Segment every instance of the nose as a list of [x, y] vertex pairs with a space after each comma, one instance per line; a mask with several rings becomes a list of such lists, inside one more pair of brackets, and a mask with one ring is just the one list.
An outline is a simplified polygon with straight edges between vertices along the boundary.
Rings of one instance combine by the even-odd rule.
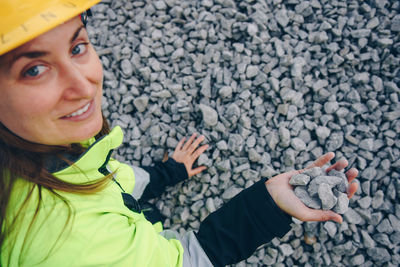
[[95, 92], [95, 87], [90, 78], [90, 70], [82, 66], [77, 65], [72, 62], [64, 62], [61, 68], [60, 66], [59, 72], [59, 76], [62, 88], [63, 88], [63, 98], [67, 100], [90, 99], [94, 96]]

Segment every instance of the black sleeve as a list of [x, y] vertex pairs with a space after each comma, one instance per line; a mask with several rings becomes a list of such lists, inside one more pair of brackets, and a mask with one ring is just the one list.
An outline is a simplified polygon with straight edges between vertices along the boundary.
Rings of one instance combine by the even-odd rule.
[[265, 186], [265, 180], [263, 179], [250, 187], [242, 191], [219, 209], [210, 215], [201, 223], [199, 231], [196, 234], [198, 241], [214, 266], [224, 266], [230, 264], [236, 263], [251, 256], [259, 246], [268, 242], [275, 237], [281, 237], [287, 233], [290, 229], [291, 217], [285, 213], [276, 205]]
[[150, 177], [150, 181], [143, 193], [140, 199], [142, 201], [146, 201], [153, 198], [160, 196], [164, 192], [166, 187], [174, 185], [188, 178], [188, 174], [184, 165], [184, 164], [176, 162], [174, 159], [170, 158], [165, 162], [157, 162], [154, 166], [140, 167], [149, 173]]

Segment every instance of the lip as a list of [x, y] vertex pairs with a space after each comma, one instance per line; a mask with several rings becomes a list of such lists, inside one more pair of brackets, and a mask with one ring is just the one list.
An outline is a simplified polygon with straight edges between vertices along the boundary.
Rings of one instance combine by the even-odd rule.
[[[67, 115], [60, 118], [63, 120], [74, 121], [81, 121], [86, 119], [91, 116], [91, 115], [94, 111], [94, 100], [91, 100], [89, 103], [89, 107], [88, 110], [81, 114], [76, 116], [70, 117], [65, 117], [69, 115]], [[74, 112], [81, 109], [87, 105], [88, 103], [86, 103], [86, 104], [75, 111]]]

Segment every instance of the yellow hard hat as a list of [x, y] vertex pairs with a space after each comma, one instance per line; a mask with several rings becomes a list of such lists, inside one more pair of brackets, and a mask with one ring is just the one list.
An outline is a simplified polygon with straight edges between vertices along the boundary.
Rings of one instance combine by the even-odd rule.
[[5, 53], [27, 42], [44, 33], [88, 9], [92, 6], [101, 1], [102, 0], [0, 0], [0, 55]]

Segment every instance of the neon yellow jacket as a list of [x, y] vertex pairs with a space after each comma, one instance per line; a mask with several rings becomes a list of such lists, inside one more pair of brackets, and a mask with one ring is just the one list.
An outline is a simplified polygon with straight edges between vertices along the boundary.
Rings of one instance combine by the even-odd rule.
[[[69, 201], [74, 215], [66, 226], [68, 218], [68, 210], [65, 204], [46, 190], [42, 190], [43, 203], [37, 216], [36, 222], [31, 229], [30, 234], [26, 236], [27, 230], [34, 214], [38, 197], [36, 188], [26, 209], [23, 213], [23, 220], [18, 225], [18, 230], [5, 240], [1, 257], [2, 266], [87, 266], [133, 266], [166, 266], [182, 266], [183, 248], [179, 241], [175, 239], [168, 240], [157, 232], [151, 223], [141, 214], [132, 212], [125, 206], [121, 197], [121, 189], [115, 182], [111, 182], [104, 190], [96, 194], [86, 195], [80, 195], [62, 192], [57, 192]], [[110, 149], [116, 148], [121, 144], [123, 137], [121, 129], [117, 126], [109, 135], [99, 141], [84, 154], [75, 164], [54, 174], [61, 179], [71, 182], [80, 183], [100, 178], [104, 176], [96, 170], [104, 161]], [[111, 171], [118, 170], [115, 178], [127, 192], [132, 192], [135, 184], [134, 174], [132, 168], [111, 158], [108, 165]], [[11, 211], [7, 213], [7, 222], [11, 220], [17, 209], [22, 203], [32, 185], [21, 179], [14, 187], [10, 203]], [[96, 141], [92, 138], [85, 145], [91, 145]], [[15, 246], [6, 245], [15, 238]]]

